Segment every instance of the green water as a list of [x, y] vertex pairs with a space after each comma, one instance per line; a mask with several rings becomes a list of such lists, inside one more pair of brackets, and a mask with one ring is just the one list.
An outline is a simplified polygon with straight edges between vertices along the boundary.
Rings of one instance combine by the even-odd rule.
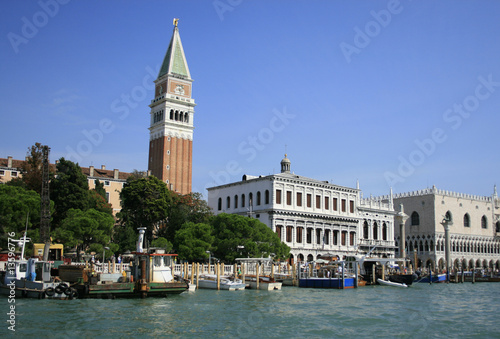
[[500, 283], [459, 284], [416, 284], [406, 289], [378, 286], [371, 286], [346, 290], [326, 290], [285, 287], [280, 291], [226, 291], [200, 290], [166, 298], [98, 300], [79, 300], [65, 301], [20, 299], [16, 300], [16, 333], [8, 331], [7, 317], [8, 305], [6, 297], [1, 299], [3, 319], [0, 337], [47, 338], [92, 338], [96, 337], [115, 338], [141, 337], [198, 338], [220, 337], [263, 338], [335, 338], [350, 337], [419, 338], [428, 337], [444, 338], [455, 337], [500, 338]]

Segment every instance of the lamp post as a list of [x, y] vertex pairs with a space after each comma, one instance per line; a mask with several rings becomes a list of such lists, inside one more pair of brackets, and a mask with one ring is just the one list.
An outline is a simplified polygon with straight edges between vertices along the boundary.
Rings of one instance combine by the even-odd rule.
[[242, 245], [238, 245], [237, 248], [241, 258], [242, 255], [242, 251], [245, 247]]
[[207, 250], [208, 251], [204, 251], [209, 254], [209, 268], [208, 268], [210, 271], [211, 257], [211, 252]]
[[408, 215], [404, 213], [404, 209], [403, 204], [400, 204], [400, 211], [396, 214], [396, 218], [400, 226], [400, 239], [401, 237], [400, 246], [400, 255], [403, 260], [403, 270], [407, 262], [406, 261], [405, 242], [406, 238], [405, 231], [405, 223], [408, 218]]
[[441, 222], [444, 228], [445, 232], [445, 260], [447, 275], [447, 282], [449, 282], [449, 272], [450, 252], [450, 243], [449, 226], [453, 224], [452, 219], [451, 221], [451, 216], [447, 213]]
[[[103, 250], [102, 266], [102, 272], [104, 273], [105, 256], [105, 251], [111, 249], [108, 247], [104, 247]], [[109, 272], [109, 266], [108, 268], [108, 274]]]

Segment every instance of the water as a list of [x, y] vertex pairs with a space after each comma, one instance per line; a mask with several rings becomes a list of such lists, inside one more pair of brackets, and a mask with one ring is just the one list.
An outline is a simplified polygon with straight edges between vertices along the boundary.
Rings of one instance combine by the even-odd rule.
[[[117, 338], [140, 337], [199, 338], [220, 337], [295, 338], [387, 337], [391, 338], [424, 337], [444, 338], [457, 337], [500, 338], [500, 330], [498, 319], [500, 300], [500, 283], [458, 284], [416, 284], [407, 289], [378, 286], [370, 286], [346, 290], [326, 290], [285, 287], [280, 291], [226, 291], [200, 290], [166, 298], [67, 301], [16, 299], [16, 328], [15, 337], [34, 338], [61, 338], [72, 337], [87, 338], [102, 337]], [[3, 320], [0, 337], [14, 337]], [[1, 298], [2, 314], [7, 321], [7, 299]]]

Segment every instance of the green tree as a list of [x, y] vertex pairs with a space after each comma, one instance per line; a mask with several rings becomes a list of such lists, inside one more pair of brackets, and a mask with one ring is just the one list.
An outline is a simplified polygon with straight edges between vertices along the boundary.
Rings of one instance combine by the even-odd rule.
[[158, 237], [158, 238], [153, 240], [151, 244], [153, 248], [154, 247], [164, 249], [166, 252], [167, 253], [171, 252], [173, 250], [173, 246], [172, 243], [165, 238], [163, 237]]
[[106, 247], [110, 242], [114, 223], [114, 219], [112, 215], [92, 209], [84, 211], [76, 209], [71, 209], [67, 211], [67, 216], [63, 221], [59, 228], [54, 231], [53, 237], [66, 246], [71, 247], [76, 247], [78, 255], [82, 250], [86, 250], [93, 244], [99, 244]]
[[[7, 232], [13, 232], [16, 234], [15, 238], [19, 239], [24, 233], [28, 216], [28, 232], [27, 236], [31, 238], [35, 242], [39, 240], [40, 206], [40, 196], [35, 191], [26, 189], [22, 187], [6, 185], [0, 185], [0, 230], [1, 234], [0, 239], [0, 247], [5, 248], [7, 244]], [[53, 202], [51, 204], [51, 211], [54, 207]]]
[[84, 211], [90, 208], [89, 201], [89, 190], [87, 178], [83, 173], [79, 165], [61, 158], [56, 166], [56, 177], [50, 182], [50, 198], [54, 201], [56, 209], [52, 219], [56, 227], [61, 224], [66, 217], [67, 212], [71, 209], [76, 209]]
[[189, 261], [197, 260], [208, 257], [207, 250], [212, 250], [212, 245], [214, 241], [214, 237], [212, 234], [212, 228], [209, 224], [199, 223], [187, 222], [175, 233], [175, 242], [178, 254], [180, 259], [191, 260]]
[[226, 262], [231, 263], [238, 257], [249, 257], [253, 258], [266, 257], [273, 255], [275, 259], [284, 259], [288, 258], [290, 249], [286, 244], [282, 243], [278, 236], [268, 227], [259, 220], [242, 216], [222, 213], [212, 218], [211, 224], [214, 230], [215, 241], [214, 246], [215, 250], [214, 252], [215, 256]]
[[[42, 151], [44, 146], [37, 142], [32, 146], [28, 148], [26, 160], [22, 163], [21, 168], [22, 179], [21, 180], [25, 183], [27, 188], [35, 191], [39, 194], [41, 193], [42, 183], [42, 173], [43, 155]], [[48, 173], [50, 178], [53, 178], [53, 173]], [[49, 172], [50, 172], [50, 165], [49, 167]]]
[[173, 204], [167, 219], [166, 227], [160, 230], [160, 234], [173, 242], [176, 233], [186, 222], [199, 223], [208, 223], [212, 214], [211, 210], [206, 201], [202, 199], [202, 194], [196, 192], [183, 195], [174, 195]]
[[114, 227], [112, 242], [118, 245], [117, 253], [124, 253], [127, 251], [135, 251], [138, 238], [138, 232], [129, 225], [127, 224], [116, 224]]
[[165, 227], [174, 199], [174, 195], [167, 187], [165, 183], [153, 176], [146, 177], [148, 178], [131, 179], [127, 180], [120, 194], [122, 210], [117, 214], [121, 224], [131, 226], [134, 230], [140, 227], [146, 227], [146, 232], [145, 234], [147, 241], [151, 242], [153, 238], [153, 234], [157, 233], [161, 227]]

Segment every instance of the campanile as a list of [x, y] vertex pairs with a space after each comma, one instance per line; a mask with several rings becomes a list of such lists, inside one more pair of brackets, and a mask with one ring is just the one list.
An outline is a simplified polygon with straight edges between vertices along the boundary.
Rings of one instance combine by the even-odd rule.
[[174, 18], [174, 30], [158, 76], [155, 82], [155, 93], [150, 105], [150, 137], [148, 167], [152, 174], [167, 184], [168, 188], [173, 191], [182, 194], [192, 193], [192, 147], [194, 124], [193, 126], [195, 101], [192, 97], [192, 81], [177, 26], [179, 20]]

